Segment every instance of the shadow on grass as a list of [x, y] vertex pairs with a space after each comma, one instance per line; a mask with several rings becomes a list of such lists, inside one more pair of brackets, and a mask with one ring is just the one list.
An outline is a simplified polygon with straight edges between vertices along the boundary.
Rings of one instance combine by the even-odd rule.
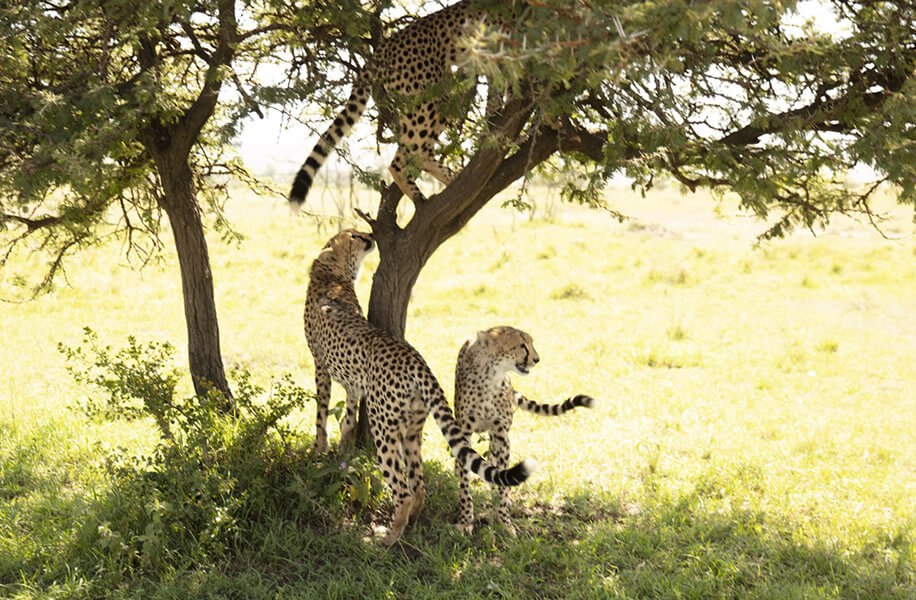
[[[322, 490], [302, 491], [335, 483], [336, 479], [315, 476], [340, 459], [317, 459], [294, 453], [300, 465], [269, 480], [275, 488], [230, 490], [233, 496], [247, 495], [244, 506], [217, 539], [204, 540], [199, 532], [172, 533], [181, 546], [158, 548], [145, 544], [153, 533], [170, 531], [149, 508], [163, 497], [165, 481], [143, 487], [146, 498], [114, 488], [92, 500], [77, 499], [56, 509], [74, 513], [57, 523], [83, 529], [70, 535], [58, 534], [70, 544], [44, 551], [33, 545], [29, 561], [4, 563], [0, 594], [12, 597], [132, 598], [183, 597], [206, 598], [391, 598], [486, 597], [509, 598], [865, 598], [913, 599], [916, 588], [912, 532], [904, 529], [875, 537], [858, 546], [813, 538], [788, 519], [749, 510], [725, 510], [701, 492], [668, 497], [651, 491], [631, 505], [587, 490], [576, 491], [557, 504], [542, 503], [523, 489], [514, 516], [517, 539], [486, 520], [494, 505], [487, 489], [477, 485], [475, 504], [483, 518], [470, 537], [453, 529], [458, 484], [449, 467], [427, 463], [429, 500], [419, 520], [393, 549], [381, 548], [371, 531], [389, 515], [389, 501], [375, 497], [366, 505], [316, 502]], [[185, 490], [165, 496], [200, 503], [201, 490]], [[122, 557], [131, 526], [135, 527], [131, 559]], [[130, 516], [117, 532], [114, 524], [120, 512]], [[21, 508], [40, 512], [40, 501]], [[40, 519], [40, 514], [19, 514], [17, 518]]]

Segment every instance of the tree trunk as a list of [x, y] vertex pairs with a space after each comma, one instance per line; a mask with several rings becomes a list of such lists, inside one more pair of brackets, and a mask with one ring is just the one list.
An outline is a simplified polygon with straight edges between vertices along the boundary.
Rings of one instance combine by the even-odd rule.
[[[363, 215], [371, 227], [379, 249], [380, 263], [374, 275], [367, 314], [368, 321], [399, 338], [405, 339], [407, 310], [413, 287], [427, 261], [441, 244], [464, 227], [470, 219], [498, 193], [559, 149], [562, 139], [570, 149], [592, 156], [599, 156], [605, 140], [581, 131], [573, 131], [564, 124], [559, 127], [548, 127], [529, 137], [510, 155], [506, 156], [506, 146], [483, 146], [447, 188], [417, 207], [410, 222], [403, 228], [397, 225], [396, 208], [403, 194], [394, 183], [382, 192], [377, 218], [373, 219]], [[521, 99], [508, 105], [499, 119], [500, 130], [508, 140], [515, 140], [530, 113], [530, 106]], [[356, 435], [360, 444], [371, 448], [365, 402], [360, 403]]]
[[409, 236], [401, 234], [393, 237], [377, 236], [377, 242], [379, 246], [380, 261], [373, 277], [367, 316], [370, 322], [388, 331], [396, 337], [404, 339], [406, 331], [406, 314], [413, 287], [429, 256], [424, 250], [422, 242], [429, 242], [414, 236]]
[[221, 355], [217, 317], [209, 255], [200, 208], [197, 202], [195, 186], [190, 166], [186, 160], [159, 166], [159, 174], [165, 191], [160, 203], [168, 216], [173, 233], [180, 268], [188, 340], [189, 368], [196, 394], [201, 398], [215, 391], [225, 397], [227, 411], [232, 405], [232, 395], [226, 377]]
[[[395, 184], [383, 191], [378, 221], [373, 221], [373, 232], [378, 246], [380, 261], [373, 277], [366, 319], [371, 323], [386, 330], [397, 338], [404, 339], [406, 332], [406, 317], [412, 290], [423, 267], [437, 245], [430, 247], [430, 238], [426, 235], [410, 235], [406, 231], [396, 227], [393, 214], [383, 222], [387, 208], [396, 206], [403, 193]], [[360, 402], [356, 431], [356, 439], [363, 447], [372, 448], [370, 436], [366, 403]]]

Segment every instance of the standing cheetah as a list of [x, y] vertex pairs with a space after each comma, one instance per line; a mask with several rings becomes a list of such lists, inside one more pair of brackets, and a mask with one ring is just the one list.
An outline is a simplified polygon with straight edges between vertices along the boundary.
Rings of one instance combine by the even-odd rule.
[[[340, 233], [330, 240], [312, 264], [307, 292], [304, 314], [304, 327], [306, 339], [313, 357], [315, 369], [317, 408], [315, 446], [318, 452], [326, 452], [329, 448], [327, 430], [327, 418], [331, 392], [331, 363], [333, 359], [327, 355], [327, 339], [335, 334], [329, 330], [327, 321], [323, 318], [322, 303], [333, 300], [360, 315], [362, 311], [355, 290], [354, 285], [365, 257], [375, 248], [375, 242], [371, 235], [352, 230]], [[354, 389], [339, 379], [348, 394], [341, 430], [341, 445], [345, 450], [352, 440], [360, 390]]]
[[[471, 7], [473, 0], [463, 0], [420, 18], [382, 41], [367, 64], [358, 75], [347, 104], [320, 138], [296, 175], [289, 198], [292, 208], [297, 209], [303, 204], [316, 173], [333, 149], [365, 112], [373, 84], [381, 83], [386, 93], [395, 99], [420, 96], [441, 80], [442, 76], [458, 61], [459, 48], [458, 41], [469, 25], [478, 22], [483, 15], [482, 11]], [[426, 199], [409, 172], [412, 167], [424, 170], [447, 186], [456, 174], [435, 158], [433, 150], [439, 136], [448, 124], [440, 114], [438, 99], [421, 97], [416, 107], [399, 115], [397, 128], [398, 149], [389, 168], [394, 180], [406, 196], [418, 204]], [[494, 22], [503, 23], [495, 15]]]
[[[312, 264], [305, 318], [309, 346], [316, 357], [316, 371], [319, 360], [330, 376], [341, 383], [348, 392], [347, 418], [354, 414], [357, 407], [348, 405], [362, 397], [366, 399], [370, 429], [382, 473], [393, 494], [394, 513], [389, 530], [382, 542], [389, 546], [399, 538], [409, 519], [419, 513], [425, 498], [421, 451], [422, 430], [429, 413], [433, 415], [461, 468], [474, 473], [489, 483], [498, 486], [515, 486], [526, 480], [537, 466], [530, 458], [509, 469], [492, 467], [474, 451], [456, 423], [440, 385], [421, 355], [408, 343], [369, 323], [363, 316], [355, 297], [353, 283], [362, 261], [375, 245], [371, 236], [351, 230], [343, 232], [331, 239]], [[352, 432], [352, 424], [343, 428]]]
[[[489, 431], [489, 443], [490, 459], [496, 467], [503, 468], [508, 464], [510, 453], [509, 434], [516, 406], [536, 414], [556, 416], [578, 407], [594, 408], [596, 401], [587, 395], [576, 395], [560, 404], [552, 405], [535, 403], [513, 389], [508, 376], [510, 370], [525, 376], [540, 360], [530, 335], [515, 328], [502, 326], [478, 332], [476, 337], [466, 341], [459, 351], [455, 379], [455, 415], [464, 435]], [[459, 500], [459, 527], [469, 533], [473, 530], [473, 505], [467, 475], [459, 468], [460, 481]], [[497, 512], [498, 518], [510, 533], [515, 533], [509, 519], [508, 489], [500, 488], [500, 504]]]

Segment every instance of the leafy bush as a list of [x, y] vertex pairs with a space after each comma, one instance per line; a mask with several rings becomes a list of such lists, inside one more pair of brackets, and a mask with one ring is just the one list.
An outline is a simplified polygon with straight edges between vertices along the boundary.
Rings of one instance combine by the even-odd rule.
[[247, 371], [233, 373], [235, 412], [226, 414], [221, 396], [178, 398], [175, 392], [180, 373], [170, 365], [175, 350], [167, 343], [140, 344], [130, 336], [127, 347], [117, 352], [100, 347], [96, 334], [86, 329], [83, 348], [60, 348], [75, 379], [103, 393], [101, 398], [89, 398], [82, 406], [90, 418], [127, 419], [151, 418], [160, 435], [151, 452], [132, 457], [122, 448], [107, 458], [112, 490], [83, 528], [81, 544], [104, 558], [106, 572], [159, 571], [203, 558], [212, 558], [257, 543], [254, 533], [260, 524], [270, 528], [282, 524], [324, 529], [335, 524], [348, 508], [373, 504], [383, 489], [370, 469], [371, 459], [366, 455], [310, 457], [307, 452], [311, 440], [292, 430], [285, 417], [304, 406], [313, 395], [296, 385], [288, 374], [272, 382], [268, 392], [254, 383]]

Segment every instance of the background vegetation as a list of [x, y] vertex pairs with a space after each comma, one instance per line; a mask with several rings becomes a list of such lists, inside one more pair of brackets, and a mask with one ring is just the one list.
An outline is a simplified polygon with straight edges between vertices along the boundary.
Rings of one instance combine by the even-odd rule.
[[[480, 328], [509, 323], [532, 333], [543, 363], [516, 385], [531, 397], [556, 401], [578, 391], [600, 398], [600, 408], [550, 420], [519, 415], [513, 431], [513, 455], [539, 457], [543, 468], [516, 495], [517, 540], [484, 521], [470, 538], [451, 530], [457, 487], [440, 433], [428, 426], [424, 451], [432, 496], [419, 523], [396, 548], [385, 550], [370, 539], [389, 511], [366, 457], [308, 456], [313, 417], [311, 365], [300, 326], [308, 263], [336, 227], [328, 222], [289, 219], [282, 202], [235, 196], [226, 212], [244, 238], [238, 245], [210, 240], [226, 363], [244, 370], [234, 385], [247, 417], [237, 423], [201, 408], [196, 425], [176, 417], [176, 440], [161, 439], [153, 420], [87, 418], [81, 404], [107, 401], [107, 391], [75, 383], [66, 360], [57, 343], [93, 356], [82, 329], [90, 326], [115, 363], [134, 334], [140, 358], [185, 335], [177, 266], [171, 255], [135, 271], [107, 247], [87, 249], [54, 293], [25, 304], [0, 303], [0, 596], [15, 598], [401, 597], [912, 598], [916, 590], [916, 442], [916, 369], [911, 358], [916, 350], [916, 244], [907, 212], [884, 225], [887, 241], [865, 226], [835, 220], [829, 232], [752, 244], [763, 224], [736, 216], [731, 200], [661, 191], [642, 198], [620, 191], [608, 192], [609, 205], [635, 218], [622, 224], [602, 213], [556, 206], [547, 189], [538, 189], [534, 218], [489, 207], [433, 256], [415, 288], [406, 331], [450, 393], [459, 343]], [[177, 407], [193, 393], [185, 372], [171, 397]], [[486, 521], [489, 492], [478, 485], [476, 501]], [[20, 285], [5, 269], [0, 291]], [[359, 280], [361, 297], [368, 297], [370, 276]], [[170, 382], [167, 359], [156, 372]], [[174, 364], [186, 364], [179, 344]]]

